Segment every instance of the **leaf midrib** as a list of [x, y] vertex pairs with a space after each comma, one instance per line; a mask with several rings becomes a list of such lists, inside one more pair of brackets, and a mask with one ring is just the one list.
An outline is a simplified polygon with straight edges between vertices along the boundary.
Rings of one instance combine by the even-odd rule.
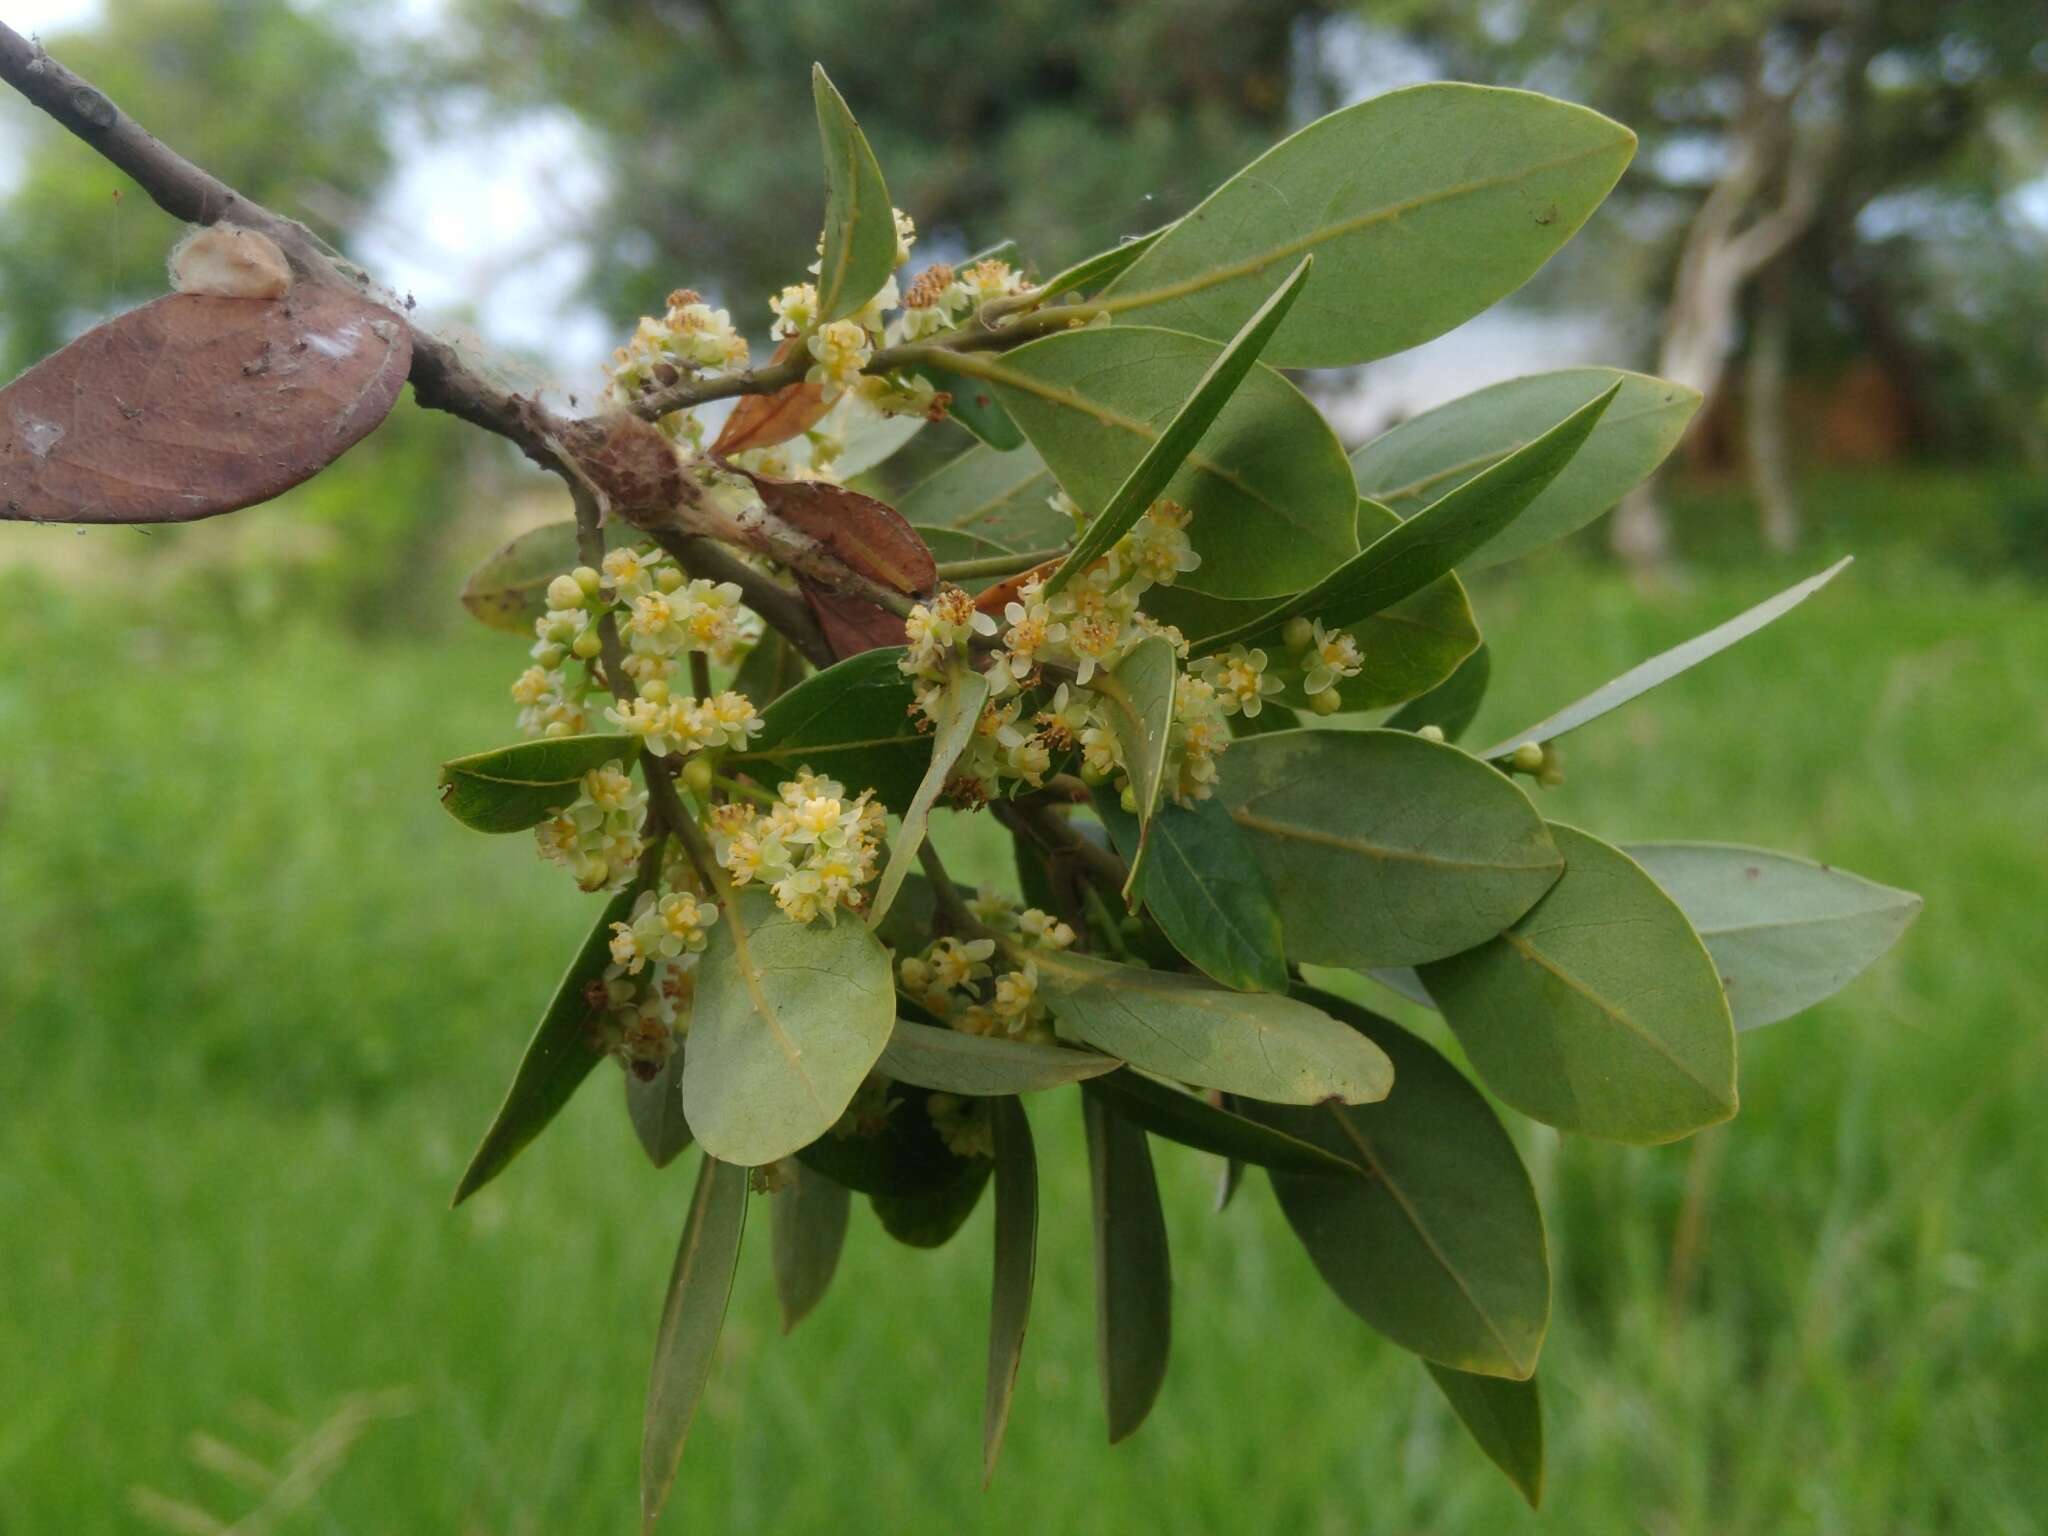
[[1241, 806], [1231, 810], [1230, 815], [1237, 824], [1250, 830], [1311, 843], [1390, 862], [1412, 863], [1449, 869], [1494, 870], [1513, 873], [1533, 872], [1549, 867], [1549, 861], [1512, 863], [1495, 860], [1467, 859], [1450, 859], [1421, 850], [1381, 846], [1320, 829], [1274, 820]]

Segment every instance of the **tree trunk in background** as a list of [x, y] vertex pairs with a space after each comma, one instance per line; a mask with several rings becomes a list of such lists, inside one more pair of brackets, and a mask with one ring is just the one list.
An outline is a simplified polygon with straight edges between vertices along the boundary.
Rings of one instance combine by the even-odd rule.
[[[1658, 375], [1700, 391], [1704, 401], [1695, 421], [1706, 419], [1732, 353], [1741, 294], [1754, 275], [1784, 252], [1811, 225], [1818, 212], [1822, 182], [1834, 142], [1833, 125], [1794, 126], [1794, 106], [1807, 86], [1829, 84], [1815, 79], [1821, 65], [1810, 65], [1800, 88], [1781, 96], [1764, 85], [1761, 53], [1749, 77], [1745, 103], [1730, 129], [1728, 171], [1707, 195], [1688, 228], [1680, 255], [1655, 367]], [[1653, 480], [1628, 496], [1617, 512], [1611, 530], [1612, 549], [1639, 577], [1652, 575], [1671, 561], [1669, 522]], [[1781, 189], [1775, 206], [1763, 211], [1756, 206], [1782, 168]]]
[[1773, 264], [1760, 283], [1751, 332], [1743, 396], [1745, 447], [1751, 487], [1758, 504], [1759, 531], [1765, 546], [1775, 553], [1788, 554], [1800, 544], [1803, 523], [1792, 474], [1787, 417], [1786, 384], [1789, 361], [1790, 307], [1788, 277], [1782, 261]]

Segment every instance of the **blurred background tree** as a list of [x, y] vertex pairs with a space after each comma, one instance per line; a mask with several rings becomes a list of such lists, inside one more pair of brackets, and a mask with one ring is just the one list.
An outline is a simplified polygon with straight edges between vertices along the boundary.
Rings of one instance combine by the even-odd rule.
[[[1652, 278], [1666, 301], [1652, 370], [1700, 389], [1709, 399], [1694, 426], [1697, 437], [1741, 437], [1765, 542], [1782, 551], [1799, 539], [1787, 413], [1787, 376], [1829, 374], [1861, 395], [1865, 426], [1905, 450], [2043, 447], [2044, 357], [2039, 322], [2048, 318], [2048, 221], [2017, 201], [2048, 169], [2048, 6], [2025, 0], [1718, 0], [1678, 7], [1649, 0], [1407, 0], [1362, 9], [1437, 51], [1456, 76], [1547, 89], [1588, 103], [1636, 127], [1644, 146], [1621, 191], [1662, 253]], [[1615, 547], [1633, 562], [1659, 564], [1669, 553], [1669, 533], [1653, 492], [1643, 493], [1614, 520]], [[1991, 292], [1999, 314], [2027, 338], [2000, 344], [1982, 334]], [[1724, 386], [1740, 364], [1740, 434]]]
[[767, 6], [696, 0], [653, 6], [622, 0], [459, 0], [451, 45], [426, 75], [435, 94], [451, 79], [478, 86], [506, 109], [558, 103], [576, 113], [595, 135], [611, 186], [585, 237], [593, 245], [590, 293], [616, 321], [652, 310], [681, 282], [720, 296], [750, 330], [765, 329], [763, 296], [798, 278], [817, 235], [820, 197], [808, 69], [825, 60], [879, 156], [897, 204], [914, 214], [928, 241], [957, 255], [1014, 237], [1043, 272], [1174, 217], [1292, 127], [1290, 92], [1302, 19], [1327, 12], [1327, 5], [1259, 0], [1178, 0], [1106, 7], [1091, 0], [1016, 0], [994, 8], [913, 0]]

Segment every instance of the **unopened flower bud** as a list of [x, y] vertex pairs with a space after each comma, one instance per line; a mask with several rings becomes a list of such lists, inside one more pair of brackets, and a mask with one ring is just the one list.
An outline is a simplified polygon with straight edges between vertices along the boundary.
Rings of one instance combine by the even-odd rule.
[[582, 631], [572, 619], [565, 617], [553, 621], [547, 627], [545, 637], [551, 644], [566, 646]]
[[1311, 696], [1310, 704], [1315, 714], [1327, 716], [1340, 712], [1343, 707], [1342, 701], [1336, 688], [1328, 688]]
[[1137, 815], [1138, 807], [1138, 802], [1134, 786], [1126, 784], [1120, 793], [1119, 802], [1122, 809], [1128, 814]]
[[656, 570], [654, 578], [656, 587], [663, 593], [673, 593], [683, 585], [685, 580], [684, 572], [672, 565], [664, 565]]
[[576, 578], [570, 575], [558, 575], [549, 583], [546, 595], [550, 609], [574, 609], [583, 606], [587, 594]]
[[543, 670], [552, 671], [561, 667], [566, 659], [568, 650], [562, 645], [555, 642], [540, 647], [534, 654], [534, 659]]
[[1283, 642], [1291, 651], [1302, 651], [1308, 649], [1314, 642], [1313, 624], [1307, 617], [1298, 615], [1288, 620], [1282, 631]]
[[1509, 759], [1509, 764], [1514, 771], [1532, 775], [1540, 772], [1544, 764], [1545, 753], [1542, 747], [1534, 742], [1524, 742], [1515, 748]]
[[1542, 751], [1542, 762], [1537, 774], [1538, 783], [1547, 788], [1554, 788], [1564, 781], [1561, 756], [1553, 745], [1546, 744]]
[[1425, 724], [1418, 729], [1416, 734], [1423, 739], [1438, 744], [1444, 743], [1446, 739], [1445, 733], [1441, 727], [1435, 724]]
[[670, 686], [666, 680], [659, 678], [649, 678], [638, 685], [638, 696], [652, 703], [659, 704], [667, 702], [670, 696]]
[[587, 628], [575, 637], [570, 647], [571, 653], [579, 659], [592, 660], [600, 654], [602, 649], [601, 636], [595, 628]]
[[557, 720], [549, 723], [544, 728], [543, 735], [547, 737], [564, 737], [573, 734], [569, 725], [566, 721]]
[[603, 577], [598, 570], [588, 565], [578, 565], [570, 575], [587, 598], [595, 598], [601, 590]]
[[692, 757], [685, 765], [681, 777], [684, 787], [695, 797], [702, 800], [707, 798], [712, 787], [715, 775], [714, 765], [706, 755], [699, 754]]

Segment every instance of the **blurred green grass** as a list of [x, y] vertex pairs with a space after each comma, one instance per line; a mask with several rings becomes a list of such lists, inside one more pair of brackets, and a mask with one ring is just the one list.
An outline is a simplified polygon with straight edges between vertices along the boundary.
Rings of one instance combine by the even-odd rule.
[[[1037, 1298], [1016, 1409], [993, 1494], [977, 1489], [989, 1211], [935, 1255], [898, 1249], [859, 1216], [833, 1294], [793, 1337], [778, 1338], [759, 1206], [715, 1382], [688, 1449], [671, 1528], [1058, 1531], [2032, 1532], [2048, 1529], [2048, 1254], [2044, 1044], [2048, 606], [2021, 580], [1971, 579], [1900, 541], [1756, 640], [1566, 742], [1568, 781], [1543, 808], [1606, 835], [1724, 837], [1814, 855], [1926, 894], [1927, 911], [1898, 954], [1815, 1014], [1744, 1037], [1741, 1118], [1682, 1147], [1640, 1152], [1528, 1131], [1523, 1138], [1549, 1214], [1560, 1297], [1544, 1367], [1552, 1464], [1545, 1513], [1533, 1517], [1467, 1443], [1413, 1362], [1379, 1343], [1322, 1291], [1256, 1177], [1226, 1216], [1210, 1215], [1211, 1159], [1160, 1148], [1176, 1265], [1177, 1352], [1158, 1410], [1132, 1443], [1105, 1448], [1092, 1371], [1091, 1283], [1077, 1117], [1063, 1101], [1032, 1106], [1048, 1186]], [[144, 558], [95, 587], [44, 576], [10, 582], [0, 641], [0, 1534], [176, 1530], [163, 1499], [234, 1518], [262, 1501], [192, 1437], [213, 1435], [271, 1461], [359, 1393], [407, 1388], [403, 1413], [368, 1424], [282, 1531], [588, 1532], [632, 1528], [640, 1393], [669, 1252], [689, 1194], [690, 1160], [657, 1175], [638, 1157], [607, 1071], [501, 1182], [452, 1215], [445, 1199], [590, 908], [518, 838], [478, 839], [436, 808], [436, 762], [507, 738], [517, 642], [469, 628], [382, 640], [285, 610], [257, 623], [206, 614], [204, 580], [152, 598]], [[1823, 517], [1810, 560], [1696, 567], [1689, 586], [1649, 598], [1567, 552], [1531, 561], [1475, 593], [1499, 660], [1477, 739], [1491, 739], [1824, 563], [1838, 530]]]

